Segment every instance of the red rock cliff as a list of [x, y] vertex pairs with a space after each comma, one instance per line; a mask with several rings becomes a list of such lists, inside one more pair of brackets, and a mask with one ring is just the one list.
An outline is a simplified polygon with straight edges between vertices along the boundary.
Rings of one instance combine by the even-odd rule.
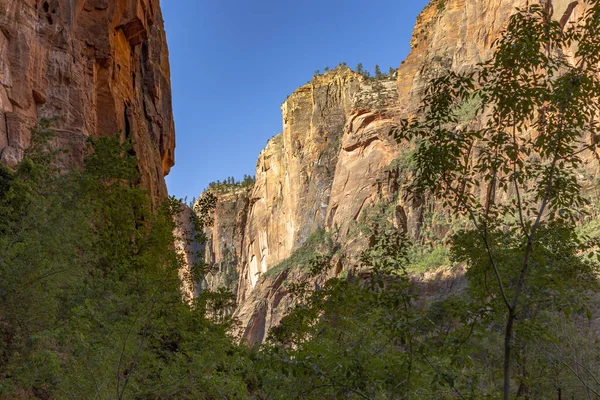
[[30, 139], [30, 130], [41, 117], [56, 118], [57, 144], [68, 151], [69, 163], [81, 164], [85, 139], [89, 136], [97, 137], [121, 135], [132, 139], [142, 175], [142, 186], [149, 190], [155, 200], [167, 196], [164, 178], [174, 163], [175, 138], [171, 102], [170, 75], [168, 53], [159, 0], [0, 0], [0, 160], [11, 167], [21, 159]]
[[[491, 56], [493, 43], [507, 23], [515, 8], [525, 6], [528, 0], [432, 0], [417, 19], [409, 55], [397, 71], [397, 79], [376, 84], [341, 68], [315, 78], [310, 85], [299, 88], [282, 106], [284, 132], [273, 138], [259, 156], [256, 172], [256, 182], [253, 190], [220, 197], [215, 214], [216, 225], [207, 232], [209, 238], [207, 263], [225, 265], [224, 248], [235, 255], [225, 268], [220, 268], [207, 279], [210, 289], [226, 284], [237, 294], [238, 306], [234, 314], [241, 322], [240, 338], [250, 344], [263, 341], [270, 327], [277, 325], [293, 301], [287, 283], [308, 279], [299, 261], [294, 261], [294, 252], [300, 248], [307, 252], [306, 244], [312, 234], [321, 229], [327, 232], [340, 247], [334, 258], [335, 267], [329, 274], [360, 273], [357, 255], [367, 242], [360, 229], [361, 221], [376, 204], [383, 204], [394, 210], [396, 225], [414, 238], [420, 238], [427, 227], [423, 219], [435, 209], [435, 205], [402, 194], [402, 186], [409, 177], [402, 166], [411, 148], [406, 143], [399, 145], [388, 134], [400, 117], [416, 110], [423, 89], [430, 79], [444, 70], [466, 71]], [[561, 19], [571, 0], [553, 0], [554, 18]], [[584, 5], [581, 0], [571, 16], [572, 21], [584, 11]], [[311, 279], [316, 288], [326, 277]], [[236, 277], [238, 281], [231, 283], [223, 278], [227, 275]], [[237, 229], [224, 230], [224, 220]]]

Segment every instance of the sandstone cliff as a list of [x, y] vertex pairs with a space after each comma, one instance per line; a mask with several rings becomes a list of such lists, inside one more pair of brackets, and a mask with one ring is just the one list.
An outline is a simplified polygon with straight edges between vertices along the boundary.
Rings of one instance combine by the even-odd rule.
[[21, 159], [30, 139], [30, 131], [40, 118], [56, 118], [53, 126], [57, 132], [57, 145], [68, 150], [66, 163], [81, 164], [86, 137], [113, 136], [129, 137], [133, 142], [142, 177], [141, 185], [149, 190], [154, 199], [165, 198], [167, 193], [164, 178], [173, 164], [175, 140], [171, 101], [169, 59], [159, 0], [3, 0], [0, 4], [0, 160], [11, 167]]
[[[367, 240], [358, 229], [364, 214], [381, 202], [393, 210], [396, 225], [418, 239], [431, 206], [418, 199], [408, 199], [402, 192], [402, 185], [408, 176], [403, 164], [410, 150], [407, 145], [399, 146], [388, 133], [399, 117], [415, 111], [423, 88], [431, 77], [445, 69], [468, 70], [491, 55], [491, 47], [516, 7], [526, 5], [526, 0], [433, 0], [418, 17], [411, 44], [411, 52], [398, 70], [396, 80], [375, 83], [342, 67], [316, 78], [311, 83], [298, 89], [283, 105], [283, 132], [272, 139], [260, 155], [257, 165], [255, 186], [252, 190], [221, 197], [214, 218], [228, 223], [216, 223], [209, 233], [207, 262], [227, 267], [212, 272], [210, 288], [227, 285], [237, 294], [238, 306], [235, 314], [242, 323], [241, 339], [251, 343], [262, 342], [269, 328], [277, 324], [292, 303], [287, 283], [306, 279], [305, 255], [315, 250], [312, 235], [324, 230], [328, 240], [336, 244], [332, 254], [335, 266], [329, 276], [345, 272], [358, 273], [356, 256]], [[554, 4], [554, 15], [560, 18], [571, 1], [557, 0]], [[309, 280], [316, 288], [327, 276], [321, 277]], [[579, 7], [571, 18], [576, 18], [583, 10]], [[225, 247], [230, 258], [226, 262]]]
[[[516, 9], [524, 7], [528, 4], [538, 3], [545, 4], [548, 0], [433, 0], [424, 9], [417, 19], [411, 42], [411, 51], [398, 70], [398, 87], [401, 107], [412, 112], [419, 101], [421, 90], [430, 78], [434, 76], [442, 70], [451, 69], [458, 71], [469, 70], [478, 63], [489, 59], [492, 54], [492, 46]], [[580, 17], [584, 9], [584, 1], [564, 0], [551, 0], [554, 18], [560, 20], [570, 4], [574, 2], [578, 4], [570, 18], [571, 22]]]

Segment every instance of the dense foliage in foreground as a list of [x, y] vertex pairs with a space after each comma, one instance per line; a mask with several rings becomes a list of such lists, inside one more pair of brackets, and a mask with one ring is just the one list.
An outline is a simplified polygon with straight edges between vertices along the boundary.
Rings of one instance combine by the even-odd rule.
[[[371, 246], [360, 258], [369, 278], [353, 276], [329, 280], [319, 291], [310, 291], [307, 284], [289, 285], [297, 304], [261, 347], [247, 349], [227, 334], [234, 322], [214, 307], [220, 296], [228, 299], [228, 293], [207, 293], [190, 306], [182, 302], [178, 273], [182, 261], [173, 250], [174, 215], [180, 212], [180, 203], [171, 199], [153, 211], [148, 194], [134, 185], [138, 178], [135, 160], [129, 153], [130, 146], [108, 139], [92, 140], [84, 169], [59, 173], [51, 164], [56, 155], [47, 141], [52, 131], [43, 126], [35, 132], [33, 146], [15, 172], [2, 169], [0, 188], [1, 219], [0, 224], [0, 335], [0, 398], [97, 399], [394, 399], [497, 398], [501, 386], [503, 319], [501, 307], [475, 275], [463, 292], [434, 300], [409, 280], [404, 268], [409, 262], [410, 245], [405, 236], [381, 217], [370, 222]], [[570, 229], [555, 227], [544, 232], [539, 251], [554, 272], [540, 279], [552, 279], [571, 289], [550, 301], [544, 295], [517, 332], [517, 363], [513, 376], [520, 397], [534, 399], [557, 398], [594, 398], [600, 389], [596, 378], [600, 372], [599, 341], [586, 312], [591, 312], [594, 301], [583, 301], [591, 286], [576, 284], [594, 265], [578, 254], [577, 240]], [[314, 275], [329, 267], [330, 253], [306, 262]], [[483, 250], [457, 247], [454, 256], [476, 255]], [[565, 303], [582, 305], [565, 313]], [[463, 235], [459, 244], [470, 239]], [[527, 296], [540, 296], [534, 290]], [[595, 282], [592, 275], [585, 282]]]
[[[225, 312], [231, 307], [231, 294], [224, 290], [202, 295], [192, 305], [183, 303], [178, 275], [181, 261], [173, 249], [174, 217], [181, 212], [181, 203], [172, 199], [154, 208], [147, 193], [136, 187], [138, 173], [131, 146], [111, 139], [91, 140], [84, 168], [58, 172], [48, 124], [43, 123], [32, 134], [32, 144], [16, 171], [0, 168], [0, 398], [81, 399], [492, 399], [599, 399], [600, 391], [600, 344], [594, 315], [598, 307], [598, 238], [582, 236], [580, 223], [589, 204], [578, 176], [584, 162], [580, 154], [596, 151], [598, 140], [582, 141], [583, 133], [596, 132], [600, 87], [598, 72], [600, 1], [592, 0], [581, 22], [567, 28], [550, 18], [549, 9], [535, 6], [516, 14], [492, 61], [483, 65], [478, 75], [450, 73], [434, 80], [417, 119], [404, 121], [395, 134], [414, 145], [412, 195], [438, 200], [446, 209], [470, 220], [448, 242], [451, 259], [467, 267], [466, 284], [435, 298], [405, 273], [414, 253], [406, 237], [384, 217], [366, 221], [370, 242], [355, 273], [329, 280], [316, 291], [306, 283], [288, 284], [297, 303], [261, 347], [245, 348], [228, 334], [235, 323]], [[316, 276], [331, 267], [333, 253], [314, 254], [318, 245], [295, 255]], [[475, 112], [487, 126], [467, 126], [457, 109], [473, 100], [481, 104]], [[564, 55], [574, 42], [580, 42], [573, 65]]]
[[243, 397], [247, 389], [243, 377], [249, 363], [244, 350], [225, 334], [228, 325], [216, 325], [206, 318], [200, 298], [193, 308], [182, 302], [178, 272], [180, 261], [173, 249], [173, 217], [178, 211], [181, 203], [171, 200], [152, 211], [149, 195], [134, 185], [138, 178], [135, 158], [129, 154], [130, 147], [109, 139], [92, 140], [84, 168], [59, 174], [52, 164], [56, 154], [49, 144], [52, 131], [41, 125], [33, 134], [33, 144], [15, 172], [2, 168], [0, 180], [0, 398], [82, 399]]

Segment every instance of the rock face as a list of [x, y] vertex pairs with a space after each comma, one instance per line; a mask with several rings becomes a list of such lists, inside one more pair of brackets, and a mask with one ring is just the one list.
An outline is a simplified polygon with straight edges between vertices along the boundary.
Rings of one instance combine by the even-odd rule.
[[[353, 101], [361, 86], [363, 78], [346, 67], [341, 67], [330, 73], [315, 77], [312, 82], [300, 88], [282, 104], [283, 132], [271, 139], [259, 157], [256, 172], [256, 182], [252, 190], [220, 195], [213, 228], [207, 232], [209, 239], [206, 252], [207, 262], [213, 265], [214, 272], [208, 275], [206, 285], [213, 289], [231, 280], [231, 276], [236, 276], [237, 284], [229, 286], [237, 293], [238, 304], [255, 304], [247, 300], [263, 274], [270, 268], [290, 256], [316, 229], [325, 225], [331, 189], [345, 125], [354, 108]], [[259, 338], [245, 337], [252, 342], [263, 340], [261, 334]], [[247, 324], [250, 314], [242, 324]]]
[[[528, 4], [552, 2], [554, 19], [560, 20], [573, 0], [433, 0], [424, 9], [417, 19], [411, 42], [411, 51], [398, 70], [398, 86], [400, 102], [403, 109], [412, 112], [419, 101], [421, 91], [430, 78], [434, 76], [442, 70], [466, 71], [472, 68], [478, 63], [491, 58], [493, 44], [505, 27], [516, 8], [522, 8]], [[569, 21], [573, 21], [581, 16], [584, 9], [584, 2], [580, 0]]]
[[175, 240], [175, 251], [183, 258], [182, 263], [183, 266], [179, 269], [179, 278], [181, 282], [181, 290], [183, 302], [190, 303], [199, 292], [198, 284], [194, 281], [192, 271], [193, 266], [202, 261], [203, 247], [196, 238], [197, 232], [194, 222], [192, 221], [193, 211], [188, 205], [182, 203], [180, 212], [175, 218], [175, 222], [176, 226], [173, 233]]
[[283, 132], [272, 139], [259, 157], [256, 173], [256, 184], [250, 195], [250, 206], [247, 219], [240, 277], [251, 284], [241, 287], [240, 296], [245, 297], [244, 290], [254, 288], [259, 276], [290, 255], [292, 251], [304, 242], [313, 231], [324, 225], [341, 138], [347, 120], [352, 111], [352, 99], [360, 85], [360, 77], [347, 68], [341, 68], [335, 72], [314, 78], [311, 83], [300, 88], [282, 104], [283, 122]]
[[[236, 229], [226, 229], [217, 222], [209, 234], [207, 262], [221, 265], [225, 264], [224, 246], [233, 256], [226, 269], [228, 276], [237, 275], [237, 281], [227, 286], [237, 294], [238, 307], [235, 313], [241, 323], [240, 338], [251, 344], [263, 341], [269, 328], [278, 323], [293, 302], [286, 283], [307, 279], [302, 268], [280, 268], [278, 264], [302, 249], [312, 233], [324, 228], [340, 246], [334, 259], [337, 266], [329, 274], [337, 274], [344, 270], [352, 272], [358, 266], [356, 256], [366, 241], [358, 228], [365, 212], [380, 202], [394, 208], [396, 225], [414, 237], [420, 237], [427, 205], [418, 199], [408, 199], [402, 192], [402, 183], [408, 178], [401, 167], [411, 149], [406, 145], [398, 145], [390, 136], [389, 131], [399, 118], [415, 112], [424, 87], [431, 77], [443, 70], [465, 71], [491, 56], [492, 45], [516, 7], [525, 5], [527, 0], [433, 0], [418, 17], [411, 44], [411, 52], [397, 71], [397, 79], [381, 82], [367, 80], [343, 67], [316, 78], [309, 84], [299, 89], [282, 105], [284, 131], [272, 139], [258, 158], [255, 187], [249, 191], [220, 199], [215, 216]], [[566, 0], [554, 0], [554, 14], [559, 19], [571, 2]], [[222, 284], [227, 285], [227, 279], [213, 277], [213, 289]], [[581, 3], [571, 18], [576, 18], [583, 10]], [[325, 277], [310, 280], [317, 287]]]
[[203, 283], [205, 289], [214, 291], [222, 287], [227, 287], [237, 293], [240, 283], [238, 267], [241, 263], [242, 253], [241, 249], [245, 249], [244, 240], [246, 239], [245, 232], [249, 207], [249, 188], [242, 188], [228, 193], [219, 194], [214, 213], [214, 220], [211, 226], [206, 231], [208, 241], [205, 252], [205, 261], [211, 268]]
[[164, 178], [174, 163], [174, 151], [175, 141], [171, 102], [170, 75], [168, 53], [159, 0], [1, 0], [0, 5], [0, 160], [12, 167], [22, 158], [24, 149], [29, 145], [31, 128], [42, 118], [54, 118], [53, 126], [57, 133], [57, 145], [68, 150], [67, 163], [81, 164], [86, 137], [119, 136], [132, 139], [142, 177], [142, 186], [148, 189], [155, 200], [167, 196]]

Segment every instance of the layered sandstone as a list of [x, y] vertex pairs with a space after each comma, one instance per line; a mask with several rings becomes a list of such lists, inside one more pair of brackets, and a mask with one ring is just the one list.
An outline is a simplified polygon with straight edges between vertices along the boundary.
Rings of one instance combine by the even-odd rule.
[[212, 225], [205, 230], [207, 237], [207, 244], [205, 248], [205, 261], [209, 267], [203, 283], [205, 289], [215, 291], [222, 287], [226, 287], [237, 293], [237, 289], [241, 283], [238, 269], [242, 259], [242, 249], [246, 248], [245, 243], [246, 237], [245, 232], [249, 208], [250, 188], [239, 188], [226, 193], [217, 194], [218, 200], [213, 214], [214, 218]]
[[[529, 4], [537, 3], [546, 4], [547, 0], [433, 0], [424, 9], [417, 19], [411, 42], [411, 51], [399, 68], [397, 81], [401, 108], [411, 112], [418, 105], [422, 90], [429, 80], [441, 71], [448, 70], [462, 71], [469, 70], [479, 63], [487, 60], [492, 56], [494, 42], [506, 26], [510, 17], [517, 8], [522, 8]], [[584, 10], [584, 2], [580, 0], [551, 0], [554, 18], [560, 20], [571, 3], [578, 3], [568, 21], [574, 21], [581, 16]]]
[[168, 53], [159, 0], [3, 0], [0, 4], [0, 160], [12, 167], [23, 157], [23, 152], [29, 145], [31, 128], [42, 118], [52, 118], [57, 135], [57, 145], [68, 150], [66, 163], [81, 164], [86, 137], [117, 136], [132, 139], [142, 178], [142, 186], [148, 189], [154, 199], [165, 198], [167, 193], [164, 179], [174, 162], [175, 137], [171, 103], [170, 75]]
[[246, 279], [250, 285], [241, 286], [240, 299], [245, 298], [247, 290], [254, 287], [260, 275], [290, 255], [292, 251], [304, 242], [312, 232], [324, 224], [331, 190], [330, 183], [334, 176], [341, 135], [348, 117], [352, 111], [354, 94], [360, 87], [360, 77], [347, 68], [341, 67], [334, 72], [316, 77], [308, 84], [300, 88], [282, 104], [283, 132], [270, 140], [264, 151], [260, 154], [257, 166], [255, 187], [250, 194], [250, 205], [247, 224], [245, 245], [240, 272], [241, 279]]
[[[209, 240], [206, 251], [206, 262], [213, 266], [205, 284], [214, 290], [235, 276], [238, 283], [229, 287], [236, 292], [239, 304], [255, 304], [247, 300], [261, 278], [269, 269], [290, 256], [316, 229], [325, 225], [331, 189], [345, 125], [353, 111], [356, 94], [363, 84], [364, 78], [345, 67], [338, 67], [332, 72], [316, 77], [308, 84], [295, 91], [282, 105], [283, 131], [271, 139], [259, 156], [256, 171], [256, 183], [252, 189], [219, 195], [213, 228], [207, 231]], [[248, 322], [250, 315], [242, 319], [244, 324]]]
[[[255, 187], [243, 199], [221, 198], [223, 216], [236, 221], [237, 231], [226, 231], [217, 227], [212, 229], [208, 246], [213, 255], [206, 260], [212, 263], [224, 263], [224, 257], [218, 255], [218, 248], [225, 245], [233, 250], [238, 280], [231, 288], [237, 293], [238, 307], [235, 314], [242, 324], [241, 339], [251, 343], [262, 342], [270, 328], [278, 323], [293, 302], [288, 290], [288, 283], [305, 280], [307, 276], [301, 265], [283, 269], [277, 265], [303, 245], [312, 233], [323, 228], [330, 233], [339, 247], [334, 258], [335, 268], [326, 275], [309, 281], [316, 288], [328, 277], [345, 270], [349, 273], [359, 273], [360, 266], [356, 257], [367, 241], [358, 228], [364, 216], [374, 205], [383, 203], [394, 210], [396, 225], [414, 238], [420, 237], [426, 211], [431, 211], [431, 205], [403, 193], [402, 186], [409, 177], [404, 164], [410, 151], [408, 144], [397, 145], [389, 133], [400, 117], [414, 113], [429, 79], [444, 70], [466, 71], [490, 57], [494, 40], [499, 36], [515, 8], [526, 4], [526, 0], [434, 0], [423, 11], [417, 21], [412, 40], [410, 54], [400, 67], [395, 80], [379, 82], [365, 79], [345, 69], [339, 69], [314, 79], [312, 83], [298, 89], [282, 106], [284, 125], [283, 133], [273, 138], [260, 155], [257, 166]], [[557, 0], [553, 4], [555, 16], [560, 19], [571, 1]], [[581, 3], [570, 18], [576, 18], [583, 10]], [[231, 274], [232, 268], [228, 263], [227, 271]]]

